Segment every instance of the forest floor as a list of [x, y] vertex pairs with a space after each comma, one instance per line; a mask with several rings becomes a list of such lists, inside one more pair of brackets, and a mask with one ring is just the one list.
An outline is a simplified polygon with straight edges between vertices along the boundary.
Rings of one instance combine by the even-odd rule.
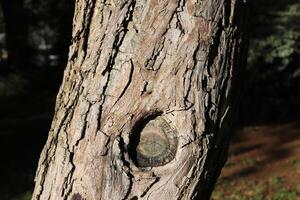
[[293, 123], [281, 123], [244, 127], [237, 131], [231, 144], [228, 161], [223, 169], [212, 198], [214, 200], [300, 200], [300, 125], [297, 121]]

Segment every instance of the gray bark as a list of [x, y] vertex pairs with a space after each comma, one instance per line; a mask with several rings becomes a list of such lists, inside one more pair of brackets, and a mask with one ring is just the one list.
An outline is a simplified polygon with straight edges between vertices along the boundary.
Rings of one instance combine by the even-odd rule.
[[246, 2], [238, 0], [137, 0], [122, 1], [118, 0], [77, 0], [73, 26], [73, 42], [70, 50], [68, 63], [57, 99], [56, 110], [48, 140], [41, 155], [35, 181], [34, 200], [80, 200], [162, 199], [209, 199], [214, 184], [225, 162], [230, 134], [228, 127], [235, 103], [237, 85], [243, 63], [241, 58], [244, 51], [243, 38], [243, 30]]

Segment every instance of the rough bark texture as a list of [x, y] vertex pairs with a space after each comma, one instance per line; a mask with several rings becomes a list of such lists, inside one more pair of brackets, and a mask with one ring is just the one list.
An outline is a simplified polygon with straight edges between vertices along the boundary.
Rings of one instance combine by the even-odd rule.
[[[242, 64], [240, 57], [243, 50], [242, 33], [246, 3], [240, 0], [107, 0], [77, 0], [73, 28], [73, 43], [70, 49], [68, 65], [65, 71], [63, 83], [57, 98], [56, 112], [47, 142], [41, 155], [35, 181], [34, 200], [108, 200], [141, 199], [158, 200], [209, 199], [214, 184], [226, 159], [229, 137], [227, 126], [231, 116], [236, 84]], [[153, 157], [153, 161], [144, 160], [139, 164], [135, 147], [139, 145], [139, 140], [146, 141], [145, 146], [139, 147], [141, 152], [153, 153], [167, 150], [170, 155], [160, 158]], [[149, 145], [155, 138], [159, 138], [158, 148], [149, 149]], [[151, 135], [155, 131], [160, 133]], [[174, 159], [172, 156], [175, 147]]]

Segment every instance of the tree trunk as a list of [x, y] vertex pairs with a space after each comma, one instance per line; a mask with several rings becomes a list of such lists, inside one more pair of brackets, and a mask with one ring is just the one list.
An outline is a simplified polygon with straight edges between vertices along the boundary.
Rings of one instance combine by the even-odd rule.
[[233, 100], [237, 98], [236, 88], [243, 67], [242, 56], [244, 50], [242, 29], [245, 18], [246, 2], [239, 0], [226, 1], [222, 0], [160, 0], [126, 0], [77, 0], [73, 28], [73, 41], [70, 50], [68, 63], [57, 99], [56, 112], [47, 142], [41, 155], [35, 181], [37, 181], [32, 199], [75, 200], [102, 200], [141, 199], [158, 200], [209, 199], [215, 182], [225, 162], [230, 134], [228, 127], [234, 105]]

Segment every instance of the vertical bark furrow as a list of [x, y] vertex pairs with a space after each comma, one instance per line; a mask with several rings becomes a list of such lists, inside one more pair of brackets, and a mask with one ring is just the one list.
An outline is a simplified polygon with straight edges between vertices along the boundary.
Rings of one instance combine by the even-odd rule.
[[88, 47], [88, 43], [91, 27], [91, 23], [92, 21], [95, 8], [96, 0], [89, 0], [87, 5], [86, 12], [85, 11], [83, 17], [84, 23], [84, 27], [82, 36], [81, 36], [83, 40], [81, 49], [84, 53], [83, 60], [85, 59], [87, 52]]
[[107, 71], [111, 71], [111, 70], [115, 63], [115, 60], [118, 54], [120, 46], [121, 46], [124, 39], [128, 30], [128, 24], [132, 21], [133, 15], [134, 10], [136, 2], [137, 1], [133, 0], [129, 2], [128, 1], [127, 10], [125, 16], [120, 25], [120, 26], [116, 32], [116, 35], [113, 43], [112, 50], [113, 50], [112, 54], [109, 59], [107, 66], [104, 69], [101, 74], [104, 75]]

